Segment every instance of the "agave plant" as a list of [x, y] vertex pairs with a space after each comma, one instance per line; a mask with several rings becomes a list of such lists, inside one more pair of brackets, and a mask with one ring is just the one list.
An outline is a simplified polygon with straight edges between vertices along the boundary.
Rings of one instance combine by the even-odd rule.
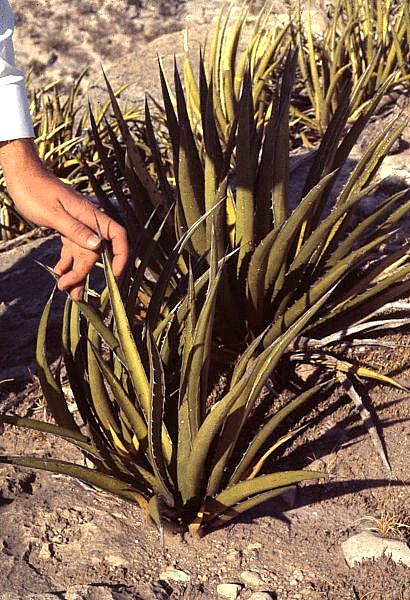
[[[37, 344], [39, 378], [48, 407], [57, 425], [11, 415], [0, 415], [0, 423], [36, 430], [61, 437], [81, 450], [91, 466], [69, 463], [57, 459], [3, 455], [0, 462], [65, 474], [140, 505], [159, 529], [189, 528], [200, 535], [221, 526], [259, 504], [284, 493], [290, 486], [305, 480], [324, 477], [321, 473], [305, 470], [266, 472], [268, 459], [299, 431], [286, 428], [289, 417], [298, 409], [310, 407], [334, 382], [323, 380], [302, 391], [255, 424], [256, 407], [265, 386], [275, 376], [286, 353], [314, 351], [323, 363], [331, 360], [311, 338], [301, 347], [301, 334], [316, 324], [335, 291], [335, 282], [317, 294], [315, 288], [304, 309], [270, 341], [265, 338], [273, 333], [271, 328], [257, 336], [230, 368], [218, 393], [213, 392], [215, 377], [215, 347], [220, 341], [216, 332], [217, 298], [221, 292], [224, 273], [235, 254], [217, 259], [217, 231], [212, 227], [208, 268], [196, 279], [190, 264], [185, 277], [175, 269], [200, 226], [215, 217], [221, 200], [184, 234], [170, 253], [157, 282], [153, 283], [149, 264], [166, 226], [164, 221], [150, 244], [140, 244], [137, 261], [121, 283], [122, 294], [113, 276], [109, 254], [105, 247], [103, 254], [107, 286], [100, 295], [88, 292], [88, 302], [66, 302], [61, 334], [65, 365], [75, 402], [74, 408], [64, 396], [58, 374], [54, 374], [48, 362], [46, 345], [48, 324], [52, 308], [51, 296], [41, 319]], [[150, 282], [152, 291], [146, 316], [135, 320], [139, 300], [136, 292], [146, 279]], [[364, 321], [350, 334], [386, 326], [386, 318], [378, 321]], [[370, 376], [398, 386], [393, 380], [364, 369], [356, 369], [356, 375]], [[347, 372], [346, 381], [350, 381], [351, 364], [340, 362], [336, 368], [340, 380]], [[401, 252], [388, 262], [391, 267], [404, 259]], [[322, 346], [340, 339], [334, 336], [320, 341]], [[389, 319], [389, 326], [397, 326], [397, 320]], [[386, 287], [387, 275], [380, 283]], [[326, 322], [327, 310], [321, 318]]]
[[[174, 216], [174, 228], [167, 228], [167, 241], [163, 240], [163, 256], [197, 223], [178, 265], [179, 275], [186, 279], [190, 261], [196, 278], [203, 278], [209, 265], [212, 235], [215, 231], [215, 252], [219, 262], [227, 253], [235, 252], [223, 271], [216, 304], [215, 331], [222, 347], [240, 355], [251, 339], [267, 348], [273, 343], [325, 294], [330, 294], [327, 302], [316, 312], [287, 350], [286, 357], [293, 364], [310, 362], [336, 375], [356, 404], [361, 377], [377, 380], [404, 389], [398, 382], [382, 374], [353, 364], [335, 353], [340, 342], [351, 344], [357, 332], [395, 329], [405, 323], [400, 316], [388, 317], [389, 303], [405, 295], [410, 288], [407, 245], [393, 251], [389, 240], [410, 207], [410, 194], [408, 188], [389, 197], [380, 205], [375, 204], [365, 219], [361, 214], [361, 200], [374, 191], [376, 172], [384, 157], [406, 126], [407, 120], [401, 115], [378, 134], [350, 173], [338, 194], [333, 188], [354, 144], [374, 111], [388, 84], [381, 88], [368, 107], [347, 131], [346, 126], [354, 97], [346, 88], [343, 104], [339, 106], [311, 162], [302, 191], [296, 196], [290, 195], [289, 106], [297, 63], [297, 52], [289, 52], [286, 62], [280, 93], [271, 101], [264, 124], [257, 127], [253, 101], [252, 80], [247, 70], [244, 75], [238, 116], [226, 145], [219, 131], [213, 104], [214, 92], [206, 76], [204, 62], [200, 60], [201, 123], [204, 140], [198, 140], [193, 129], [179, 72], [175, 67], [175, 108], [162, 70], [161, 77], [167, 121], [173, 154], [175, 178], [171, 182], [156, 141], [148, 104], [146, 108], [147, 135], [157, 173], [158, 190], [152, 177], [144, 193], [144, 171], [133, 169], [133, 188], [140, 192], [134, 199], [148, 215], [150, 197], [156, 200], [155, 209], [159, 214], [171, 211]], [[160, 350], [165, 364], [171, 363], [177, 334], [186, 316], [187, 303], [172, 289], [167, 296], [170, 310], [154, 328], [153, 336], [157, 342], [165, 329], [169, 332]], [[130, 164], [135, 163], [135, 145], [109, 86], [114, 111], [119, 121]], [[202, 220], [209, 211], [213, 211], [211, 219]], [[388, 250], [382, 254], [379, 249], [385, 244]], [[398, 310], [406, 310], [407, 306], [394, 306]], [[385, 454], [380, 452], [384, 463], [388, 464]]]
[[[301, 193], [290, 194], [289, 111], [298, 58], [296, 51], [288, 51], [278, 94], [269, 100], [262, 118], [255, 109], [254, 81], [248, 65], [243, 72], [236, 115], [227, 132], [217, 119], [213, 73], [208, 73], [202, 56], [199, 63], [199, 121], [195, 127], [179, 72], [175, 67], [175, 104], [162, 70], [161, 77], [167, 126], [173, 155], [173, 178], [162, 156], [147, 102], [146, 107], [146, 134], [156, 175], [151, 172], [108, 84], [110, 97], [121, 138], [112, 128], [108, 130], [114, 154], [109, 157], [92, 114], [91, 123], [96, 146], [117, 203], [94, 181], [95, 190], [105, 210], [118, 211], [136, 244], [134, 258], [119, 288], [113, 278], [107, 249], [103, 252], [107, 287], [95, 302], [67, 302], [62, 331], [66, 367], [81, 422], [75, 419], [47, 362], [45, 344], [51, 301], [46, 307], [40, 327], [37, 353], [43, 390], [57, 426], [3, 415], [2, 422], [54, 433], [77, 445], [94, 464], [95, 469], [54, 460], [2, 456], [0, 461], [69, 474], [142, 505], [159, 527], [166, 527], [170, 521], [203, 532], [220, 525], [257, 504], [282, 493], [290, 484], [321, 475], [304, 470], [260, 475], [270, 454], [292, 436], [291, 431], [277, 437], [278, 427], [297, 408], [314, 399], [330, 384], [326, 381], [304, 390], [257, 427], [249, 442], [245, 435], [264, 386], [281, 372], [283, 365], [313, 362], [331, 383], [341, 382], [365, 420], [369, 420], [360, 395], [360, 377], [406, 389], [389, 376], [350, 363], [334, 349], [341, 343], [353, 343], [359, 335], [401, 327], [406, 320], [396, 313], [409, 307], [396, 301], [410, 292], [408, 247], [393, 248], [392, 237], [410, 205], [409, 189], [394, 194], [362, 216], [360, 201], [373, 191], [378, 166], [407, 124], [401, 115], [374, 138], [338, 192], [335, 185], [351, 150], [389, 84], [388, 79], [350, 127], [346, 125], [356, 96], [347, 88], [311, 161]], [[212, 394], [219, 349], [225, 353], [226, 382], [220, 392]], [[389, 463], [374, 428], [369, 428], [384, 462]]]
[[387, 91], [404, 86], [408, 89], [410, 72], [407, 58], [410, 51], [410, 10], [407, 0], [389, 0], [385, 3], [374, 0], [365, 0], [358, 2], [347, 0], [336, 0], [328, 5], [328, 24], [322, 35], [314, 35], [312, 24], [311, 1], [307, 0], [305, 12], [299, 0], [297, 17], [301, 23], [294, 33], [300, 46], [299, 61], [301, 76], [299, 95], [292, 105], [292, 112], [296, 119], [294, 127], [303, 126], [300, 133], [305, 144], [309, 146], [325, 131], [332, 117], [343, 99], [346, 82], [351, 82], [354, 92], [350, 108], [349, 120], [353, 122], [366, 108], [378, 90], [388, 82]]
[[[163, 329], [160, 335], [153, 334], [164, 313], [165, 290], [171, 286], [175, 267], [198, 222], [179, 242], [168, 259], [160, 279], [155, 286], [143, 325], [136, 327], [127, 314], [136, 301], [135, 285], [148, 274], [144, 271], [153, 247], [142, 247], [139, 267], [134, 268], [123, 298], [113, 276], [108, 251], [104, 249], [104, 267], [107, 286], [95, 302], [66, 302], [61, 335], [66, 369], [75, 401], [75, 408], [64, 397], [58, 376], [53, 373], [47, 359], [46, 338], [52, 303], [51, 297], [44, 311], [39, 328], [37, 355], [40, 382], [47, 404], [56, 424], [10, 415], [0, 415], [0, 422], [56, 435], [79, 448], [94, 467], [68, 463], [57, 459], [0, 455], [0, 463], [9, 463], [68, 475], [140, 505], [159, 528], [188, 527], [200, 534], [222, 525], [250, 508], [281, 494], [290, 486], [305, 480], [321, 478], [322, 474], [307, 470], [285, 471], [261, 474], [266, 458], [292, 437], [292, 432], [282, 426], [294, 411], [315, 401], [328, 383], [322, 382], [300, 393], [261, 422], [249, 442], [249, 419], [264, 387], [289, 344], [326, 301], [326, 293], [282, 335], [259, 353], [254, 342], [230, 370], [228, 378], [218, 395], [212, 394], [215, 364], [213, 353], [214, 339], [213, 326], [217, 296], [227, 259], [217, 261], [213, 242], [211, 264], [202, 278], [196, 280], [190, 268], [183, 302], [187, 307], [176, 341], [168, 339], [169, 330]], [[161, 346], [172, 343], [173, 360], [166, 362], [161, 358]], [[176, 287], [184, 287], [182, 279]]]

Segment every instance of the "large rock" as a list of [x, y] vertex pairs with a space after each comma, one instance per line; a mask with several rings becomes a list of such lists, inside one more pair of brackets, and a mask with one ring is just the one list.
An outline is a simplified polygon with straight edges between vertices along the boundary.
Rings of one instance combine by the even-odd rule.
[[160, 580], [167, 582], [189, 583], [190, 579], [190, 575], [184, 571], [173, 568], [170, 568], [160, 573]]
[[367, 559], [377, 559], [385, 556], [397, 563], [401, 563], [410, 568], [410, 549], [405, 542], [395, 539], [389, 539], [383, 538], [371, 532], [365, 531], [348, 538], [342, 545], [342, 550], [346, 561], [349, 567], [353, 567], [356, 563], [360, 563]]
[[247, 585], [251, 587], [259, 587], [263, 584], [263, 580], [261, 576], [257, 571], [251, 570], [247, 570], [242, 572], [240, 576], [242, 581]]
[[239, 584], [227, 583], [222, 583], [217, 586], [217, 592], [218, 596], [227, 600], [235, 600], [238, 598], [241, 591], [241, 587]]

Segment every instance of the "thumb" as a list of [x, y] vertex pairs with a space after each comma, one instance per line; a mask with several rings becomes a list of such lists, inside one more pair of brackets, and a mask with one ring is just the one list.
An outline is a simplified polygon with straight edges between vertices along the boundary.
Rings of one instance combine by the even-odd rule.
[[54, 223], [53, 226], [59, 233], [77, 245], [84, 249], [93, 250], [97, 250], [100, 245], [100, 240], [98, 236], [95, 232], [80, 221], [74, 218], [68, 213], [66, 211], [62, 211]]

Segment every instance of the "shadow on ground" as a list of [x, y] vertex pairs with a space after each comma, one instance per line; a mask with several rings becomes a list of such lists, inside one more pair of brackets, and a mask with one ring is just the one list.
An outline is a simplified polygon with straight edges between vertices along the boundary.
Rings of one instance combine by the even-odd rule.
[[[35, 369], [35, 343], [39, 321], [42, 310], [53, 287], [53, 282], [49, 274], [37, 264], [36, 260], [48, 265], [54, 265], [57, 261], [57, 257], [59, 252], [60, 242], [57, 236], [52, 236], [31, 241], [24, 245], [0, 254], [0, 380], [12, 378], [18, 383], [31, 379], [30, 371]], [[51, 332], [56, 325], [59, 309], [54, 314], [51, 321]], [[51, 350], [55, 359], [59, 350], [58, 345], [51, 344]], [[62, 293], [56, 304], [61, 309], [64, 299]]]

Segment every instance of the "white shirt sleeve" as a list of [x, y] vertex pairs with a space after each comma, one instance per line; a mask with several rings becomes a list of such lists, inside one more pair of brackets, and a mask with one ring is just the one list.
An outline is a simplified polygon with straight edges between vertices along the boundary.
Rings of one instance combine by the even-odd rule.
[[34, 137], [33, 127], [28, 104], [27, 96], [24, 84], [24, 75], [15, 65], [14, 49], [12, 39], [14, 24], [13, 14], [8, 0], [0, 0], [0, 141], [4, 141], [17, 139]]

